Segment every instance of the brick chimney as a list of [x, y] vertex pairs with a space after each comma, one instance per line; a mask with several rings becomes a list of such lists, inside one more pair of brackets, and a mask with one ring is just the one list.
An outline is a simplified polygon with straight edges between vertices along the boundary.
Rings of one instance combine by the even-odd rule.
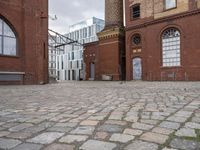
[[116, 26], [120, 27], [123, 26], [123, 0], [105, 0], [105, 28], [107, 28], [111, 26], [114, 27], [112, 26]]
[[125, 78], [125, 37], [123, 23], [123, 0], [105, 0], [105, 26], [104, 30], [99, 33], [98, 32], [99, 44], [99, 72], [100, 76], [108, 76], [112, 77], [112, 80], [124, 80]]

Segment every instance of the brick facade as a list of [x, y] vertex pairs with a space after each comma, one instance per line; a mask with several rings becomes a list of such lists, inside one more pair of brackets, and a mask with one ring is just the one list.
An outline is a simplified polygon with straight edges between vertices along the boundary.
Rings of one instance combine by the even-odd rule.
[[[200, 38], [200, 26], [199, 28], [200, 20], [200, 11], [198, 8], [197, 1], [190, 0], [185, 0], [177, 1], [177, 8], [169, 10], [164, 10], [163, 0], [156, 0], [153, 7], [153, 1], [146, 4], [146, 1], [140, 0], [136, 0], [141, 6], [141, 16], [139, 19], [133, 20], [130, 19], [131, 7], [136, 1], [127, 0], [125, 4], [126, 10], [126, 73], [126, 80], [133, 80], [133, 70], [134, 68], [132, 62], [133, 59], [138, 57], [142, 59], [142, 80], [148, 80], [152, 81], [157, 80], [190, 80], [188, 81], [200, 80], [200, 62], [198, 61], [200, 54], [200, 43], [198, 42]], [[173, 67], [162, 67], [162, 43], [161, 39], [163, 30], [173, 27], [179, 30], [181, 35], [180, 52], [181, 66]], [[132, 37], [136, 34], [141, 34], [142, 43], [139, 47], [134, 45], [132, 41]], [[144, 14], [149, 11], [148, 15]], [[136, 51], [139, 49], [141, 51]]]
[[[105, 13], [106, 11], [105, 18], [105, 27], [103, 31], [99, 33], [98, 34], [99, 42], [97, 43], [93, 43], [85, 45], [84, 59], [86, 67], [86, 78], [87, 80], [91, 78], [90, 75], [89, 77], [91, 71], [90, 66], [91, 63], [94, 63], [95, 67], [95, 80], [104, 80], [104, 76], [108, 76], [112, 78], [112, 80], [120, 80], [125, 77], [125, 70], [123, 70], [125, 67], [125, 57], [124, 40], [123, 15], [123, 1], [121, 0], [106, 0], [105, 3]], [[87, 57], [89, 56], [93, 56], [93, 60]], [[95, 53], [95, 56], [92, 54]]]
[[0, 72], [7, 72], [7, 75], [12, 74], [23, 74], [23, 78], [18, 81], [0, 81], [0, 84], [41, 84], [48, 83], [48, 24], [48, 0], [33, 0], [35, 1], [27, 0], [0, 0], [0, 17], [7, 23], [11, 26], [17, 36], [17, 50], [18, 56], [8, 56], [0, 55]]
[[[118, 40], [121, 34], [117, 34], [114, 29], [111, 35], [108, 30], [99, 34], [100, 42], [86, 45], [85, 56], [92, 55], [91, 53], [95, 53], [94, 61], [98, 69], [96, 70], [96, 80], [100, 80], [100, 76], [103, 74], [111, 74], [119, 70], [119, 66], [127, 66], [123, 69], [126, 73], [126, 80], [134, 80], [134, 74], [133, 59], [137, 58], [141, 59], [141, 79], [144, 80], [154, 81], [169, 80], [181, 80], [193, 81], [200, 80], [200, 63], [199, 59], [200, 55], [200, 18], [200, 0], [178, 0], [175, 8], [167, 10], [165, 8], [164, 0], [125, 0], [125, 14], [126, 18], [125, 36], [125, 41], [123, 44], [123, 40]], [[163, 67], [162, 48], [162, 35], [165, 30], [171, 28], [177, 29], [180, 33], [180, 66], [170, 67]], [[132, 19], [131, 14], [131, 8], [139, 4], [140, 6], [140, 18]], [[126, 65], [124, 65], [119, 56], [119, 49], [123, 49], [124, 46], [126, 49], [126, 54], [123, 60], [126, 60]], [[106, 19], [111, 20], [117, 17], [109, 14], [113, 5], [108, 5], [106, 12]], [[133, 44], [133, 35], [140, 35], [141, 39], [141, 43], [138, 45]], [[89, 65], [89, 61], [88, 58], [84, 57], [86, 64], [86, 69]], [[119, 80], [120, 78], [114, 77], [114, 80]], [[106, 0], [107, 4], [112, 1]], [[87, 69], [87, 73], [89, 74], [90, 69]], [[115, 6], [112, 8], [120, 8]]]

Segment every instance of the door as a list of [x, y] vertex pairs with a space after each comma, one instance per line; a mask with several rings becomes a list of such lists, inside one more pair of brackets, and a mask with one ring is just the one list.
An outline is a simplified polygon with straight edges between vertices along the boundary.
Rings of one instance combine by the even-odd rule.
[[142, 78], [142, 69], [141, 58], [134, 58], [133, 61], [133, 80], [141, 80]]
[[90, 63], [90, 79], [93, 79], [94, 81], [95, 75], [95, 64], [94, 63]]

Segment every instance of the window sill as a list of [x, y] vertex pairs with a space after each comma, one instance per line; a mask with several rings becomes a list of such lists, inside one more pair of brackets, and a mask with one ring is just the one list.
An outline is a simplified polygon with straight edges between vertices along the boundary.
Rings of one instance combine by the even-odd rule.
[[24, 75], [26, 73], [24, 72], [10, 72], [0, 71], [0, 74], [15, 74]]
[[162, 66], [159, 68], [163, 69], [167, 69], [176, 68], [182, 68], [182, 66]]
[[164, 10], [164, 12], [169, 11], [175, 9], [177, 9], [177, 6], [174, 7], [166, 9], [168, 8], [164, 8], [163, 12]]
[[21, 57], [17, 55], [17, 56], [8, 55], [4, 55], [0, 54], [0, 57], [4, 57], [15, 58], [19, 58]]
[[136, 17], [138, 18], [131, 18], [131, 21], [135, 21], [141, 19], [141, 17]]

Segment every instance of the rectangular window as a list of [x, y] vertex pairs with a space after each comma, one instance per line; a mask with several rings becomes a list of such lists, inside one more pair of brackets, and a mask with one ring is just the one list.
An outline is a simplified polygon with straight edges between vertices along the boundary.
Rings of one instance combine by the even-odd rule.
[[132, 8], [132, 19], [135, 19], [140, 17], [140, 5], [134, 5]]
[[176, 0], [165, 0], [165, 8], [166, 10], [174, 8], [176, 8], [177, 2]]
[[64, 65], [63, 58], [61, 55], [61, 69], [64, 69]]
[[70, 80], [70, 70], [68, 70], [68, 80]]
[[70, 60], [74, 60], [74, 52], [70, 53], [72, 54], [72, 59]]
[[65, 80], [67, 80], [67, 70], [65, 70]]

